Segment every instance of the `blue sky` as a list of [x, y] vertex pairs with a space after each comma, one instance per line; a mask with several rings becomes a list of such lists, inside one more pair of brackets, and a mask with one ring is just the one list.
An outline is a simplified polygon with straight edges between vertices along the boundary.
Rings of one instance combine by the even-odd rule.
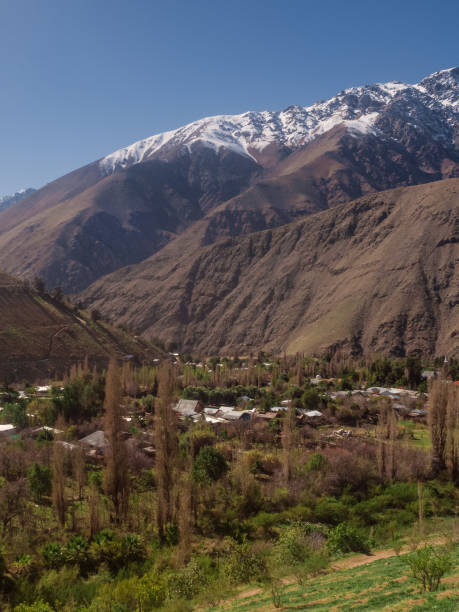
[[391, 80], [415, 82], [432, 72], [459, 64], [459, 2], [448, 0], [427, 1], [397, 0], [346, 0], [323, 2], [304, 0], [0, 0], [0, 195], [28, 186], [38, 187], [63, 174], [137, 140], [209, 115], [267, 109], [281, 109], [293, 104], [306, 105], [331, 96], [348, 86]]

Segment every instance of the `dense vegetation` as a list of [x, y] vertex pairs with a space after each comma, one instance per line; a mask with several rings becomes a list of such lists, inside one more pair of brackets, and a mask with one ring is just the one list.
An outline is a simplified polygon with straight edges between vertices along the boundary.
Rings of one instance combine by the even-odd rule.
[[[59, 610], [187, 610], [198, 604], [209, 609], [243, 583], [260, 583], [275, 607], [283, 597], [282, 575], [294, 576], [299, 585], [329, 569], [331, 560], [349, 553], [366, 553], [385, 545], [399, 552], [402, 540], [421, 543], [432, 521], [453, 521], [458, 508], [459, 432], [458, 362], [429, 364], [439, 372], [429, 387], [428, 420], [410, 421], [409, 410], [426, 406], [424, 366], [419, 359], [391, 360], [385, 358], [359, 363], [346, 359], [297, 357], [274, 359], [261, 354], [258, 359], [212, 359], [202, 363], [180, 361], [136, 369], [111, 363], [107, 372], [92, 371], [87, 363], [71, 369], [68, 378], [41, 395], [32, 385], [24, 385], [23, 393], [5, 383], [1, 393], [2, 421], [14, 424], [20, 433], [0, 445], [0, 586], [3, 609], [17, 612]], [[203, 418], [178, 420], [173, 408], [178, 397], [199, 399], [204, 404], [229, 404], [255, 410], [250, 421], [207, 423]], [[442, 575], [451, 571], [456, 552], [425, 552], [421, 546], [419, 556], [409, 558], [413, 579], [438, 588]], [[419, 390], [396, 412], [388, 398], [351, 393], [379, 384]], [[103, 429], [103, 448], [90, 449], [78, 440]], [[269, 421], [254, 417], [288, 399], [288, 407]], [[302, 410], [320, 410], [324, 418], [315, 424], [302, 415]], [[348, 436], [332, 436], [337, 427], [347, 427]], [[429, 562], [435, 575], [424, 577]]]

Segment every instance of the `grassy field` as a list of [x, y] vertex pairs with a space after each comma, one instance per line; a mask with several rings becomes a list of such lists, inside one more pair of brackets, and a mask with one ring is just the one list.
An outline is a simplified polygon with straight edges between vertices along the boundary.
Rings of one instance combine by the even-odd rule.
[[426, 449], [431, 449], [431, 439], [429, 430], [428, 426], [424, 425], [421, 423], [416, 423], [412, 421], [404, 421], [402, 420], [397, 423], [405, 428], [412, 433], [413, 437], [408, 443], [416, 447]]
[[[392, 612], [419, 611], [432, 611], [451, 612], [459, 610], [459, 548], [457, 545], [452, 553], [453, 568], [442, 580], [439, 590], [433, 593], [422, 593], [418, 585], [411, 576], [405, 560], [407, 555], [394, 556], [377, 560], [354, 568], [332, 570], [321, 576], [311, 579], [303, 586], [294, 581], [286, 579], [281, 587], [281, 610], [348, 611], [368, 611], [383, 610]], [[262, 591], [254, 588], [252, 592], [246, 591], [240, 594], [238, 598], [211, 609], [215, 611], [224, 610], [233, 612], [272, 611], [276, 610], [272, 602], [271, 592], [268, 588]], [[346, 559], [338, 564], [346, 565]]]
[[[425, 450], [431, 449], [431, 440], [429, 428], [426, 424], [408, 420], [398, 420], [397, 424], [400, 430], [404, 430], [406, 435], [397, 441], [397, 443]], [[364, 426], [358, 427], [347, 425], [344, 428], [352, 431], [353, 435], [359, 437], [376, 439], [376, 426]], [[323, 433], [330, 433], [338, 428], [337, 426], [326, 425], [319, 428], [319, 431]]]

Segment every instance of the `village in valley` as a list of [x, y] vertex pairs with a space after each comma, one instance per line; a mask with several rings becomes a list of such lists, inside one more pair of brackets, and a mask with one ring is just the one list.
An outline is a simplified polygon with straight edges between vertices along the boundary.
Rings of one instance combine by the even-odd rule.
[[[439, 581], [427, 589], [426, 600], [434, 606], [448, 589], [439, 590], [440, 578], [456, 570], [459, 455], [459, 362], [451, 356], [426, 361], [417, 356], [356, 358], [338, 352], [321, 356], [296, 355], [198, 358], [162, 349], [162, 356], [140, 361], [129, 353], [101, 367], [87, 359], [73, 365], [63, 377], [43, 377], [37, 382], [4, 380], [0, 389], [0, 527], [4, 548], [1, 587], [7, 611], [28, 612], [123, 610], [127, 611], [216, 609], [222, 600], [239, 601], [241, 589], [250, 587], [247, 606], [256, 610], [277, 609], [283, 602], [301, 601], [339, 566], [342, 556], [362, 555], [365, 564], [389, 553], [391, 566], [372, 578], [383, 586], [387, 571], [399, 571], [408, 586], [398, 593], [400, 603], [418, 589], [414, 562], [441, 569]], [[445, 550], [431, 547], [432, 542], [445, 544]], [[347, 577], [345, 572], [337, 577], [337, 586]], [[111, 608], [113, 600], [124, 607]]]
[[[267, 428], [273, 431], [279, 428], [285, 414], [293, 405], [298, 427], [306, 427], [311, 437], [310, 445], [354, 436], [375, 437], [380, 402], [386, 400], [403, 426], [404, 436], [415, 438], [413, 432], [416, 428], [427, 429], [428, 383], [440, 376], [449, 363], [446, 356], [440, 369], [421, 369], [418, 389], [388, 386], [364, 386], [360, 380], [352, 382], [352, 377], [328, 377], [317, 374], [310, 378], [300, 375], [309, 391], [304, 402], [298, 392], [298, 386], [273, 391], [273, 380], [282, 360], [263, 361], [249, 366], [250, 360], [237, 359], [238, 367], [234, 367], [230, 358], [218, 363], [215, 359], [204, 363], [182, 362], [179, 353], [169, 353], [169, 359], [178, 373], [178, 379], [190, 378], [190, 372], [194, 370], [196, 379], [205, 378], [211, 386], [213, 381], [225, 380], [228, 375], [247, 380], [255, 380], [253, 398], [244, 393], [238, 396], [236, 391], [229, 392], [233, 405], [218, 405], [206, 400], [198, 388], [188, 385], [182, 389], [182, 397], [178, 398], [173, 408], [183, 428], [196, 424], [206, 424], [217, 429], [227, 428], [255, 432]], [[81, 445], [89, 458], [102, 458], [105, 444], [104, 429], [95, 429], [79, 439], [64, 440], [65, 432], [55, 426], [44, 416], [43, 407], [64, 392], [63, 381], [24, 388], [16, 383], [3, 392], [3, 397], [16, 398], [21, 406], [33, 405], [33, 412], [28, 409], [20, 409], [22, 416], [10, 422], [0, 403], [0, 440], [16, 439], [24, 437], [54, 439], [70, 452]], [[131, 438], [136, 447], [148, 456], [154, 457], [153, 434], [148, 426], [153, 424], [154, 412], [144, 408], [145, 402], [129, 400], [123, 417], [126, 439]], [[135, 395], [141, 400], [149, 393], [140, 380], [129, 384], [135, 388]], [[311, 359], [306, 369], [318, 370], [319, 359]], [[131, 367], [126, 365], [124, 369], [134, 378]], [[160, 360], [155, 358], [152, 368], [158, 368]], [[130, 354], [125, 359], [126, 364], [133, 358]]]

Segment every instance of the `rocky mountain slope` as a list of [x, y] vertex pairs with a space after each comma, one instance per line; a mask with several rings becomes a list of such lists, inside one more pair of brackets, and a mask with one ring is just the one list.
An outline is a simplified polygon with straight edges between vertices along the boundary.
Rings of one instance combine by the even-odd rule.
[[40, 294], [15, 278], [0, 272], [0, 345], [2, 349], [0, 353], [0, 380], [15, 381], [44, 379], [64, 374], [72, 364], [88, 357], [90, 363], [100, 367], [105, 366], [110, 355], [115, 355], [120, 359], [130, 354], [133, 361], [162, 356], [161, 350], [101, 321], [95, 322], [84, 312], [76, 312], [68, 308], [62, 301], [58, 301], [46, 294]]
[[399, 186], [424, 183], [459, 175], [458, 133], [459, 68], [433, 74], [414, 86], [395, 82], [347, 89], [330, 100], [307, 107], [291, 107], [281, 112], [249, 112], [242, 115], [211, 117], [133, 144], [51, 183], [0, 214], [0, 267], [22, 277], [43, 276], [49, 286], [61, 286], [68, 292], [80, 291], [100, 277], [123, 266], [140, 262], [158, 251], [198, 221], [210, 222], [203, 241], [208, 244], [222, 237], [272, 228], [371, 192]]
[[26, 189], [21, 189], [13, 194], [8, 195], [0, 196], [0, 211], [5, 210], [17, 202], [32, 194], [36, 190], [32, 188], [28, 188]]
[[159, 337], [177, 342], [182, 349], [204, 353], [246, 353], [259, 350], [321, 352], [339, 347], [350, 352], [404, 354], [418, 352], [430, 354], [459, 354], [459, 179], [449, 179], [418, 186], [401, 188], [369, 195], [272, 230], [223, 239], [205, 247], [204, 240], [208, 225], [203, 219], [159, 252], [140, 264], [120, 270], [98, 281], [85, 292], [86, 301], [116, 319], [134, 326], [146, 337]]

